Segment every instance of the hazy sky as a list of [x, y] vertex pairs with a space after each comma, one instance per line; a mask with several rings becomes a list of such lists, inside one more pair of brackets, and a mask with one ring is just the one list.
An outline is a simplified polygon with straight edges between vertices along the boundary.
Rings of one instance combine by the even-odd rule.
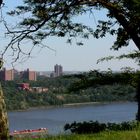
[[[55, 52], [47, 48], [40, 50], [40, 48], [33, 50], [32, 54], [32, 58], [25, 62], [16, 64], [15, 68], [19, 70], [23, 70], [29, 68], [32, 70], [41, 71], [48, 71], [53, 70], [54, 65], [56, 64], [60, 64], [62, 65], [64, 70], [67, 71], [86, 71], [95, 69], [106, 70], [110, 68], [113, 70], [120, 70], [121, 67], [129, 66], [134, 68], [138, 68], [137, 64], [134, 61], [130, 60], [120, 60], [122, 61], [115, 60], [107, 62], [103, 62], [99, 64], [96, 64], [97, 60], [102, 57], [104, 57], [110, 55], [117, 55], [125, 53], [128, 53], [137, 48], [136, 48], [134, 43], [132, 41], [129, 46], [129, 47], [121, 49], [120, 51], [111, 51], [110, 48], [113, 43], [115, 39], [115, 38], [111, 36], [107, 36], [107, 37], [98, 40], [91, 37], [90, 38], [90, 39], [84, 41], [84, 46], [76, 46], [74, 42], [72, 45], [67, 44], [66, 42], [67, 38], [60, 38], [54, 37], [46, 39], [44, 43], [48, 46], [57, 51]], [[104, 20], [104, 11], [103, 11], [99, 13], [95, 12], [94, 16], [91, 16], [87, 15], [76, 19], [80, 22], [84, 22], [88, 25], [91, 25], [91, 27], [94, 27], [99, 17]], [[2, 9], [3, 15], [7, 18], [8, 17], [3, 14], [7, 11], [11, 8], [20, 3], [20, 0], [5, 0], [5, 5]], [[0, 37], [2, 41], [1, 42], [0, 49], [1, 51], [8, 41], [8, 40], [4, 38], [3, 33], [4, 31], [1, 24], [0, 26], [1, 30]], [[11, 58], [8, 54], [5, 58], [5, 62], [4, 66], [8, 69], [12, 68], [11, 64], [10, 63]], [[17, 22], [12, 19], [11, 19], [7, 21], [11, 24]], [[27, 47], [27, 45], [25, 45], [25, 49], [28, 49], [29, 43]]]

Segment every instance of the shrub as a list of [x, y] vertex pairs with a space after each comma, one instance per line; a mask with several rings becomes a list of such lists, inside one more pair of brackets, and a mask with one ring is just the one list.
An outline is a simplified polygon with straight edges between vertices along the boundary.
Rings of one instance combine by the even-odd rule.
[[128, 130], [132, 130], [137, 128], [139, 125], [139, 123], [137, 121], [129, 122], [116, 123], [99, 123], [98, 121], [92, 122], [94, 121], [85, 122], [85, 121], [83, 122], [74, 122], [70, 124], [66, 124], [64, 127], [65, 132], [66, 131], [69, 130], [73, 133], [82, 134], [97, 133], [102, 131], [106, 131], [104, 130], [109, 131], [107, 130], [111, 131], [111, 130], [115, 131], [119, 131], [124, 130], [124, 131]]

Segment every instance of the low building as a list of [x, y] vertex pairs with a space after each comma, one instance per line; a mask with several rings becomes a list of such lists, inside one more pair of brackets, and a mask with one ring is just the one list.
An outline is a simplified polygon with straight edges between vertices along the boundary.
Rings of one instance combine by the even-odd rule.
[[42, 87], [31, 87], [30, 90], [31, 92], [42, 93], [44, 92], [48, 92], [48, 88]]
[[44, 87], [30, 87], [29, 83], [19, 83], [18, 82], [17, 87], [19, 90], [24, 90], [28, 91], [32, 93], [39, 93], [48, 92], [48, 88]]
[[29, 83], [18, 83], [17, 85], [18, 89], [23, 90], [30, 90]]

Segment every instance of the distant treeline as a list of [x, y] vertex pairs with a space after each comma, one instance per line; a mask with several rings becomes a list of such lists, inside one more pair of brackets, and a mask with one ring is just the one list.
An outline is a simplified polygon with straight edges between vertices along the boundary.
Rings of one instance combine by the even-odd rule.
[[[71, 78], [62, 76], [62, 77], [53, 78], [43, 77], [39, 77], [38, 80], [33, 82], [29, 81], [5, 81], [7, 82], [1, 81], [1, 82], [3, 89], [8, 110], [12, 110], [25, 109], [32, 107], [37, 107], [53, 105], [61, 105], [71, 103], [94, 102], [102, 102], [123, 101], [134, 101], [136, 92], [135, 88], [130, 85], [123, 85], [119, 84], [105, 85], [93, 87], [90, 87], [86, 89], [79, 90], [74, 92], [70, 92], [68, 89], [73, 82], [77, 81], [76, 77]], [[28, 91], [23, 91], [18, 89], [17, 87], [17, 83], [21, 83], [22, 82], [29, 82], [31, 87], [46, 87], [49, 89], [48, 92], [40, 93], [35, 93], [37, 92], [32, 93]]]

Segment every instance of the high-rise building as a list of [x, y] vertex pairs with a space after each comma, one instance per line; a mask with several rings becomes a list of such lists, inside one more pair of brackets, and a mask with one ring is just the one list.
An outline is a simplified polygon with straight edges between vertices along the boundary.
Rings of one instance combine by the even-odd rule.
[[6, 81], [10, 81], [14, 80], [14, 70], [13, 69], [9, 70], [6, 70], [6, 68], [3, 68], [0, 72], [0, 80]]
[[54, 76], [57, 77], [63, 75], [63, 67], [60, 65], [56, 64], [54, 67]]
[[36, 72], [35, 71], [31, 71], [28, 69], [25, 71], [21, 72], [21, 78], [26, 79], [30, 81], [36, 81]]

